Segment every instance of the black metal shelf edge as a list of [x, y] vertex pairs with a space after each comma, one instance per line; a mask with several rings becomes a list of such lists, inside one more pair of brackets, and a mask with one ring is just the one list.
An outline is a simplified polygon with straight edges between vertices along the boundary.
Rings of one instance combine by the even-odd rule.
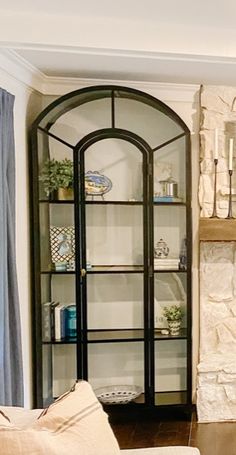
[[[140, 266], [117, 266], [113, 265], [115, 266], [94, 266], [90, 269], [85, 272], [88, 274], [100, 274], [119, 273], [143, 273], [144, 269]], [[65, 271], [47, 270], [43, 270], [39, 273], [44, 274], [51, 274], [62, 275], [62, 274], [69, 275], [73, 274], [72, 275], [76, 273], [76, 271]]]
[[185, 207], [187, 205], [186, 202], [153, 202], [153, 205], [156, 206], [183, 206]]
[[75, 201], [70, 199], [66, 200], [55, 200], [43, 199], [39, 199], [39, 203], [43, 203], [58, 204], [74, 204], [75, 202]]
[[[87, 335], [87, 339], [78, 340], [78, 342], [85, 343], [107, 343], [116, 342], [114, 343], [123, 342], [144, 342], [144, 329], [131, 329], [116, 329], [112, 330], [108, 329], [88, 330]], [[175, 336], [165, 335], [158, 333], [157, 336], [154, 332], [154, 341], [164, 341], [168, 340], [170, 341], [174, 341], [178, 339], [187, 339], [187, 331], [184, 329], [182, 329], [179, 335]], [[68, 339], [45, 341], [43, 341], [43, 344], [76, 344], [77, 342], [77, 338], [68, 338]], [[127, 336], [130, 334], [131, 336]]]
[[187, 329], [185, 328], [181, 328], [180, 331], [179, 335], [173, 335], [167, 334], [169, 335], [163, 335], [158, 331], [162, 329], [154, 329], [154, 339], [156, 340], [163, 341], [168, 340], [185, 339], [185, 340], [188, 338], [187, 333]]
[[[144, 205], [142, 201], [125, 201], [127, 200], [121, 201], [88, 201], [86, 200], [84, 201], [86, 205], [126, 205], [130, 206], [135, 205], [140, 206]], [[44, 199], [40, 199], [39, 202], [41, 203], [60, 204], [75, 204], [75, 201], [73, 200], [54, 200]]]
[[141, 408], [142, 409], [148, 409], [148, 408], [153, 410], [155, 409], [168, 408], [170, 405], [172, 409], [179, 408], [185, 408], [189, 406], [189, 404], [187, 401], [187, 390], [178, 390], [174, 391], [156, 392], [155, 393], [154, 397], [155, 401], [154, 408], [150, 404], [150, 406], [145, 403], [145, 398], [143, 393], [136, 399], [124, 405], [125, 404], [107, 405], [109, 404], [104, 405], [104, 409], [110, 411], [114, 409], [114, 411], [120, 409], [128, 408], [135, 409]]
[[40, 272], [42, 275], [47, 274], [45, 275], [49, 274], [64, 275], [62, 274], [67, 275], [71, 275], [75, 274], [75, 271], [58, 271], [48, 270], [44, 270]]
[[154, 273], [175, 273], [173, 272], [178, 273], [186, 273], [187, 271], [188, 270], [176, 269], [172, 268], [174, 269], [154, 269]]
[[[133, 205], [138, 206], [142, 206], [144, 202], [140, 201], [88, 201], [86, 200], [84, 201], [86, 205], [124, 205], [131, 206]], [[75, 204], [75, 200], [55, 200], [43, 199], [39, 199], [39, 203], [61, 204]], [[153, 202], [154, 207], [155, 206], [183, 206], [185, 207], [187, 205], [186, 202]]]

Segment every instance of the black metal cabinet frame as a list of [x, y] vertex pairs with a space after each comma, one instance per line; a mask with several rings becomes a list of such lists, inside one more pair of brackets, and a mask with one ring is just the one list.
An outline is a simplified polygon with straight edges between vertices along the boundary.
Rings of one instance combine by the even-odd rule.
[[[178, 115], [162, 102], [147, 94], [130, 88], [117, 86], [95, 86], [73, 92], [61, 97], [48, 106], [34, 122], [30, 135], [31, 146], [30, 163], [31, 187], [31, 225], [32, 247], [32, 308], [34, 372], [34, 404], [39, 407], [45, 404], [43, 397], [43, 350], [46, 346], [42, 339], [42, 318], [41, 314], [42, 296], [41, 280], [42, 276], [46, 277], [50, 295], [51, 282], [53, 275], [61, 273], [50, 270], [42, 270], [40, 262], [40, 221], [40, 206], [47, 205], [48, 211], [51, 203], [73, 204], [74, 208], [75, 238], [75, 255], [76, 265], [74, 274], [76, 287], [77, 325], [77, 338], [75, 342], [77, 353], [77, 377], [88, 379], [88, 344], [92, 341], [88, 339], [87, 320], [87, 276], [82, 276], [81, 270], [86, 270], [86, 205], [93, 204], [110, 205], [108, 204], [139, 205], [143, 206], [143, 268], [140, 272], [144, 278], [143, 302], [144, 320], [144, 328], [135, 339], [144, 341], [144, 385], [145, 399], [143, 404], [131, 403], [130, 407], [134, 406], [151, 409], [166, 407], [161, 405], [155, 406], [155, 341], [169, 340], [174, 343], [173, 338], [165, 335], [155, 335], [154, 328], [154, 278], [155, 274], [153, 258], [154, 240], [153, 232], [154, 218], [154, 207], [159, 206], [168, 206], [170, 211], [172, 206], [185, 206], [186, 214], [187, 265], [185, 273], [187, 277], [186, 305], [187, 311], [187, 332], [177, 338], [187, 340], [187, 377], [186, 396], [182, 403], [168, 405], [189, 410], [191, 406], [192, 364], [191, 321], [191, 271], [192, 253], [191, 204], [191, 172], [190, 133], [188, 128]], [[103, 201], [95, 202], [86, 200], [84, 182], [85, 166], [84, 162], [86, 150], [95, 143], [111, 138], [115, 138], [132, 143], [143, 155], [143, 198], [141, 202], [131, 201]], [[74, 186], [74, 200], [63, 202], [41, 197], [39, 189], [39, 165], [38, 152], [40, 146], [44, 155], [49, 157], [49, 137], [71, 150], [73, 159], [74, 181], [81, 183]], [[185, 189], [186, 199], [182, 202], [153, 202], [153, 154], [182, 138], [185, 142], [185, 161], [183, 165], [186, 174], [185, 183]], [[116, 127], [116, 100], [120, 98], [136, 101], [157, 110], [173, 121], [180, 129], [177, 134], [161, 143], [152, 146], [144, 139], [130, 130]], [[52, 132], [51, 128], [60, 117], [74, 108], [89, 102], [106, 98], [110, 99], [110, 124], [107, 128], [97, 129], [79, 139], [77, 143], [73, 144]], [[45, 348], [49, 350], [47, 372], [52, 375], [52, 346], [58, 343], [52, 341]], [[42, 145], [38, 141], [38, 134], [42, 134]], [[121, 340], [117, 331], [117, 337], [113, 338], [115, 342]], [[103, 342], [111, 342], [104, 336]], [[122, 341], [128, 341], [131, 339], [123, 337]], [[131, 269], [129, 273], [138, 272]], [[104, 271], [105, 275], [112, 271]], [[96, 273], [93, 269], [90, 273]], [[115, 271], [111, 273], [120, 273]]]

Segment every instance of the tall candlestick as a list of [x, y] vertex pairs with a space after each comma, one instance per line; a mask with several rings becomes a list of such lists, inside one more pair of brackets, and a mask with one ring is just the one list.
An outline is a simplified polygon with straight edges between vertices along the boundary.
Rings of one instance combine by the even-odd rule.
[[229, 141], [229, 159], [228, 168], [229, 170], [233, 170], [233, 145], [234, 141], [233, 138], [230, 138]]
[[217, 191], [217, 171], [218, 159], [214, 158], [214, 193], [213, 206], [213, 210], [212, 214], [210, 218], [218, 218], [217, 213], [216, 201]]
[[228, 171], [229, 175], [229, 199], [228, 214], [226, 218], [233, 218], [232, 209], [232, 180], [233, 170], [228, 169], [230, 170]]
[[216, 128], [214, 132], [215, 133], [214, 138], [214, 159], [218, 159], [218, 128]]

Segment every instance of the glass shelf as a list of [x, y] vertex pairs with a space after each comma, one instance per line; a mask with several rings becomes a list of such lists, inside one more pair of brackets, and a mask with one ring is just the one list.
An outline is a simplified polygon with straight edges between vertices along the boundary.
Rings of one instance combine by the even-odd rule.
[[[136, 201], [122, 200], [118, 201], [94, 200], [85, 200], [85, 204], [88, 205], [136, 205], [141, 206], [143, 205], [143, 201]], [[70, 204], [74, 205], [75, 201], [73, 200], [60, 200], [44, 199], [40, 199], [39, 202], [41, 203], [60, 204]]]
[[[120, 329], [108, 330], [87, 330], [87, 340], [89, 343], [102, 342], [125, 342], [144, 341], [144, 329]], [[77, 338], [76, 337], [72, 338], [69, 338], [61, 340], [57, 340], [47, 341], [43, 342], [43, 344], [72, 344], [77, 342]]]
[[170, 340], [183, 339], [187, 339], [187, 329], [185, 328], [181, 329], [179, 335], [175, 336], [168, 334], [169, 335], [164, 335], [160, 333], [161, 332], [159, 331], [163, 329], [155, 329], [154, 332], [154, 336], [155, 340]]
[[[168, 405], [177, 406], [186, 405], [187, 401], [187, 391], [183, 390], [184, 391], [177, 391], [159, 392], [155, 392], [154, 400], [156, 406], [164, 406]], [[136, 406], [145, 404], [145, 396], [143, 392], [141, 395], [134, 400], [124, 406], [130, 407], [134, 407]], [[110, 405], [105, 405], [105, 409], [110, 409]], [[125, 405], [116, 405], [116, 410], [120, 407]]]
[[155, 202], [154, 200], [153, 204], [156, 206], [186, 206], [186, 202], [159, 202], [161, 201]]
[[75, 271], [63, 271], [47, 270], [43, 270], [39, 273], [44, 274], [48, 274], [46, 275], [50, 274], [63, 275], [74, 275], [75, 273]]
[[[88, 205], [131, 205], [141, 206], [143, 205], [143, 201], [116, 201], [96, 200], [85, 200], [85, 204]], [[40, 203], [61, 204], [72, 204], [72, 205], [76, 202], [73, 200], [56, 200], [44, 199], [40, 199], [39, 201]], [[153, 201], [153, 205], [156, 206], [186, 206], [186, 202], [162, 202], [158, 201], [158, 202]]]
[[187, 271], [188, 270], [176, 269], [154, 269], [154, 273], [186, 273]]
[[[122, 265], [104, 265], [98, 266], [100, 265], [95, 265], [97, 266], [92, 266], [92, 268], [88, 270], [87, 269], [87, 274], [91, 274], [114, 273], [142, 273], [145, 271], [144, 270], [143, 266], [137, 265], [132, 265], [128, 266]], [[154, 273], [187, 273], [187, 270], [175, 269], [154, 269]], [[41, 274], [58, 274], [62, 275], [63, 274], [67, 275], [70, 274], [75, 274], [75, 271], [63, 271], [47, 270], [43, 270], [42, 269]]]
[[[143, 266], [139, 265], [108, 265], [95, 265], [91, 267], [93, 268], [87, 270], [87, 274], [106, 273], [142, 273], [145, 271], [144, 270]], [[52, 270], [43, 270], [42, 269], [41, 274], [61, 274], [59, 275], [66, 274], [64, 275], [72, 274], [72, 275], [76, 273], [75, 271], [58, 271], [54, 270], [50, 269]], [[169, 269], [168, 272], [170, 272]]]
[[89, 270], [87, 270], [87, 274], [100, 273], [142, 273], [144, 270], [143, 266], [139, 265], [112, 265], [104, 265], [98, 266], [100, 265], [95, 265]]
[[45, 199], [41, 199], [40, 198], [39, 203], [43, 203], [58, 204], [72, 204], [72, 205], [74, 204], [74, 200], [70, 199], [71, 200], [57, 200]]
[[[144, 329], [118, 329], [110, 330], [106, 329], [102, 330], [97, 330], [88, 330], [87, 335], [87, 340], [89, 343], [104, 342], [115, 342], [144, 341]], [[155, 340], [167, 340], [186, 339], [187, 337], [187, 330], [182, 328], [178, 336], [163, 335], [155, 328], [154, 335]], [[77, 342], [77, 337], [60, 340], [55, 340], [43, 342], [43, 344], [72, 344]]]

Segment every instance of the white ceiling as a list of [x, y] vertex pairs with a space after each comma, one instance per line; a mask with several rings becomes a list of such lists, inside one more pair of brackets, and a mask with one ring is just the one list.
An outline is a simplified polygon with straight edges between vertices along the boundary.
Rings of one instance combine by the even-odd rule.
[[154, 81], [201, 84], [221, 84], [236, 85], [236, 2], [228, 0], [189, 1], [185, 0], [147, 0], [143, 3], [139, 0], [120, 0], [116, 2], [109, 0], [89, 0], [85, 1], [75, 0], [41, 0], [37, 3], [30, 0], [9, 0], [0, 4], [0, 46], [11, 50], [28, 65], [32, 65], [48, 77], [70, 77]]

